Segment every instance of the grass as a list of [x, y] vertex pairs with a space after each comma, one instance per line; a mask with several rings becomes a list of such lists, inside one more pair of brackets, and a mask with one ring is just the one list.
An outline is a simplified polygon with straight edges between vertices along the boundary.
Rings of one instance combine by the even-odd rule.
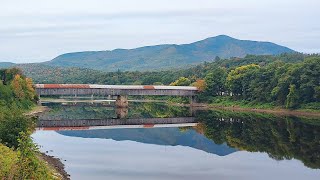
[[[223, 96], [225, 97], [213, 97], [209, 99], [210, 104], [211, 106], [230, 107], [245, 108], [264, 109], [268, 109], [272, 110], [279, 109], [285, 109], [285, 107], [277, 105], [274, 103], [265, 103], [257, 102], [242, 100], [235, 100], [228, 96]], [[290, 109], [293, 110], [307, 112], [320, 112], [320, 103], [318, 102], [313, 102], [315, 103], [301, 104], [299, 107], [295, 109]]]
[[320, 112], [320, 102], [311, 102], [313, 103], [309, 103], [300, 105], [300, 109], [299, 107], [298, 111], [315, 112]]
[[266, 109], [270, 109], [281, 108], [283, 107], [276, 106], [272, 103], [268, 103], [254, 102], [243, 100], [234, 100], [230, 97], [228, 96], [224, 96], [226, 97], [214, 97], [210, 99], [210, 105], [217, 106], [234, 107], [245, 108], [249, 108]]
[[12, 179], [17, 172], [17, 167], [18, 157], [17, 152], [16, 152], [9, 148], [1, 144], [0, 145], [0, 179]]

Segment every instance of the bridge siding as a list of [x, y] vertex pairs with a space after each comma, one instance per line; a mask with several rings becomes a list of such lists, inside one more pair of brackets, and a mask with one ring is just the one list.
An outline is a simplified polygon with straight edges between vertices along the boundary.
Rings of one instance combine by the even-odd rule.
[[91, 88], [93, 89], [81, 88], [37, 88], [36, 90], [38, 95], [90, 95], [103, 95], [101, 96], [112, 95], [116, 96], [119, 95], [156, 95], [177, 96], [194, 96], [196, 93], [196, 91], [185, 90], [171, 89], [168, 90], [164, 89], [129, 89], [131, 90], [125, 89], [100, 89], [102, 88], [97, 89]]

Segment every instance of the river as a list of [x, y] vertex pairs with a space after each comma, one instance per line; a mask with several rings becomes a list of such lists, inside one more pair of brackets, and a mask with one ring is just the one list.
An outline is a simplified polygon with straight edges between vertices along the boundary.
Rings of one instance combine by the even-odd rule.
[[[39, 127], [32, 137], [39, 146], [41, 151], [61, 159], [72, 179], [163, 179], [269, 179], [289, 179], [293, 180], [310, 179], [320, 179], [320, 120], [294, 117], [282, 117], [273, 115], [212, 110], [191, 110], [187, 107], [168, 106], [161, 103], [131, 103], [129, 109], [116, 110], [107, 103], [50, 103], [46, 104], [52, 110], [39, 116]], [[45, 123], [51, 120], [58, 122], [66, 122], [71, 121], [75, 127], [61, 127], [56, 122], [53, 129]], [[83, 124], [74, 124], [75, 119]], [[84, 124], [94, 120], [94, 124]], [[111, 126], [107, 122], [113, 122]]]

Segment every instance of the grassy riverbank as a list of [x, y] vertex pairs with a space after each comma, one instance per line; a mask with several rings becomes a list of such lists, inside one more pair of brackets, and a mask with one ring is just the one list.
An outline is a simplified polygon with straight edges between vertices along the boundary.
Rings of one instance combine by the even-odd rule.
[[296, 108], [292, 109], [288, 109], [283, 106], [276, 105], [275, 103], [268, 103], [254, 102], [243, 100], [233, 100], [232, 97], [215, 97], [211, 99], [207, 105], [209, 107], [214, 108], [218, 108], [243, 111], [245, 110], [250, 111], [262, 112], [266, 112], [273, 113], [271, 112], [289, 114], [296, 115], [300, 115], [298, 114], [304, 115], [308, 114], [313, 115], [319, 115], [320, 117], [320, 103], [314, 103], [302, 104], [300, 105]]

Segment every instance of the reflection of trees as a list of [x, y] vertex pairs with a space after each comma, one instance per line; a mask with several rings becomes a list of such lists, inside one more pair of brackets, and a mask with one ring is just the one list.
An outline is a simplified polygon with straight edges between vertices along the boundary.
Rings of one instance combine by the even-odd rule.
[[156, 117], [160, 118], [177, 117], [185, 117], [190, 115], [189, 109], [188, 107], [170, 106], [167, 105], [163, 103], [131, 103], [129, 109], [129, 117], [134, 118], [149, 118]]
[[114, 108], [110, 107], [106, 107], [105, 105], [101, 104], [97, 104], [79, 103], [75, 104], [69, 103], [71, 104], [62, 105], [58, 103], [51, 103], [53, 104], [48, 104], [48, 106], [51, 110], [48, 112], [43, 114], [38, 118], [43, 119], [55, 119], [59, 120], [60, 119], [104, 119], [109, 118], [116, 117], [115, 111]]
[[292, 158], [301, 160], [306, 166], [313, 168], [320, 168], [320, 126], [310, 121], [293, 117], [273, 117], [269, 115], [257, 115], [250, 113], [227, 113], [220, 111], [212, 111], [207, 113], [199, 113], [198, 118], [201, 122], [198, 128], [202, 126], [205, 135], [216, 143], [220, 144], [225, 142], [230, 146], [242, 150], [253, 152], [266, 152], [272, 158], [277, 160], [292, 159]]
[[[62, 105], [57, 103], [53, 103], [48, 105], [52, 110], [40, 116], [40, 119], [73, 119], [99, 119], [116, 118], [116, 109], [113, 107], [98, 103], [94, 104], [82, 103]], [[154, 118], [181, 117], [190, 116], [189, 108], [187, 107], [169, 106], [163, 103], [137, 103], [131, 102], [128, 109], [129, 113], [128, 118]]]

